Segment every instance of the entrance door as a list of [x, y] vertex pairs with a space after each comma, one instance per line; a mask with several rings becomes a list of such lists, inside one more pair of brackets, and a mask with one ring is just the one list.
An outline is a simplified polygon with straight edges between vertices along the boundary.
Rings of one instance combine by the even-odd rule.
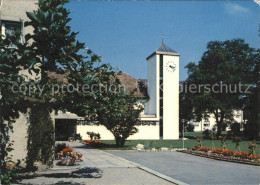
[[75, 136], [76, 132], [76, 126], [77, 120], [75, 119], [55, 119], [55, 140], [58, 141], [67, 141], [69, 137]]

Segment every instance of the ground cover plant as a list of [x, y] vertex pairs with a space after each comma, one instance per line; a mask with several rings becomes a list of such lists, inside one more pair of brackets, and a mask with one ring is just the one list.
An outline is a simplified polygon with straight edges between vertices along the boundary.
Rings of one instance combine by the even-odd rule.
[[79, 164], [77, 163], [82, 161], [82, 153], [74, 151], [73, 148], [70, 147], [64, 143], [60, 143], [62, 144], [57, 144], [55, 149], [56, 153], [55, 158], [57, 160], [59, 160], [59, 162], [57, 162], [57, 165], [69, 166], [73, 166]]

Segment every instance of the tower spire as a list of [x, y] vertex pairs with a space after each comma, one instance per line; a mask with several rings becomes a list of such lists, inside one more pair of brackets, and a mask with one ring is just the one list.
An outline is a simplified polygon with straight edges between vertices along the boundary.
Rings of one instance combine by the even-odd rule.
[[162, 40], [162, 44], [164, 44], [164, 33], [162, 31], [161, 38]]

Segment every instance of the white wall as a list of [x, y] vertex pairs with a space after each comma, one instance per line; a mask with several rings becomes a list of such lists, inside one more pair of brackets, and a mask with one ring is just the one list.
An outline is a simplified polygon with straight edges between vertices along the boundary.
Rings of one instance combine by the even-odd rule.
[[[175, 56], [165, 55], [163, 57], [163, 139], [179, 139], [179, 56]], [[166, 70], [168, 61], [173, 61], [176, 66], [176, 67], [174, 72], [170, 72]]]
[[[88, 140], [91, 138], [85, 133], [90, 132], [92, 132], [99, 133], [101, 137], [101, 140], [114, 140], [114, 137], [112, 133], [108, 130], [107, 130], [105, 126], [99, 125], [100, 126], [92, 125], [78, 125], [76, 131], [77, 129], [77, 133], [81, 135], [83, 140]], [[145, 126], [137, 126], [138, 132], [135, 134], [130, 136], [127, 140], [149, 139], [159, 139], [159, 125], [158, 123], [154, 126], [155, 125]]]
[[159, 56], [157, 55], [155, 55], [153, 56], [147, 60], [147, 71], [148, 89], [148, 94], [150, 98], [149, 102], [145, 105], [146, 110], [145, 111], [146, 114], [151, 114], [156, 115], [156, 116], [159, 120], [159, 79], [158, 81], [159, 75], [159, 61], [158, 63]]
[[27, 119], [25, 115], [21, 113], [19, 115], [19, 120], [18, 118], [14, 124], [13, 122], [13, 132], [10, 132], [10, 141], [14, 141], [13, 149], [15, 149], [8, 154], [9, 156], [13, 155], [12, 158], [12, 159], [15, 163], [17, 160], [21, 160], [26, 158], [27, 154], [27, 137], [26, 139], [27, 134], [27, 130], [28, 126], [27, 123]]

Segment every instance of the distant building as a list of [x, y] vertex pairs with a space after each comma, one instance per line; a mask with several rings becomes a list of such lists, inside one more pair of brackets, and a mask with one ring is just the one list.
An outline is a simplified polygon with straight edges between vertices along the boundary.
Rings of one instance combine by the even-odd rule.
[[[194, 132], [203, 132], [203, 131], [208, 129], [209, 130], [213, 130], [215, 126], [216, 131], [216, 120], [214, 115], [212, 114], [211, 113], [207, 119], [202, 119], [201, 121], [197, 122], [196, 120], [190, 121], [187, 123], [189, 124], [193, 126], [194, 126]], [[242, 110], [238, 110], [233, 112], [234, 114], [234, 118], [233, 116], [234, 122], [240, 123], [243, 123], [244, 121], [243, 111]], [[224, 125], [226, 125], [226, 131], [230, 130], [230, 128], [227, 122], [224, 119]]]

